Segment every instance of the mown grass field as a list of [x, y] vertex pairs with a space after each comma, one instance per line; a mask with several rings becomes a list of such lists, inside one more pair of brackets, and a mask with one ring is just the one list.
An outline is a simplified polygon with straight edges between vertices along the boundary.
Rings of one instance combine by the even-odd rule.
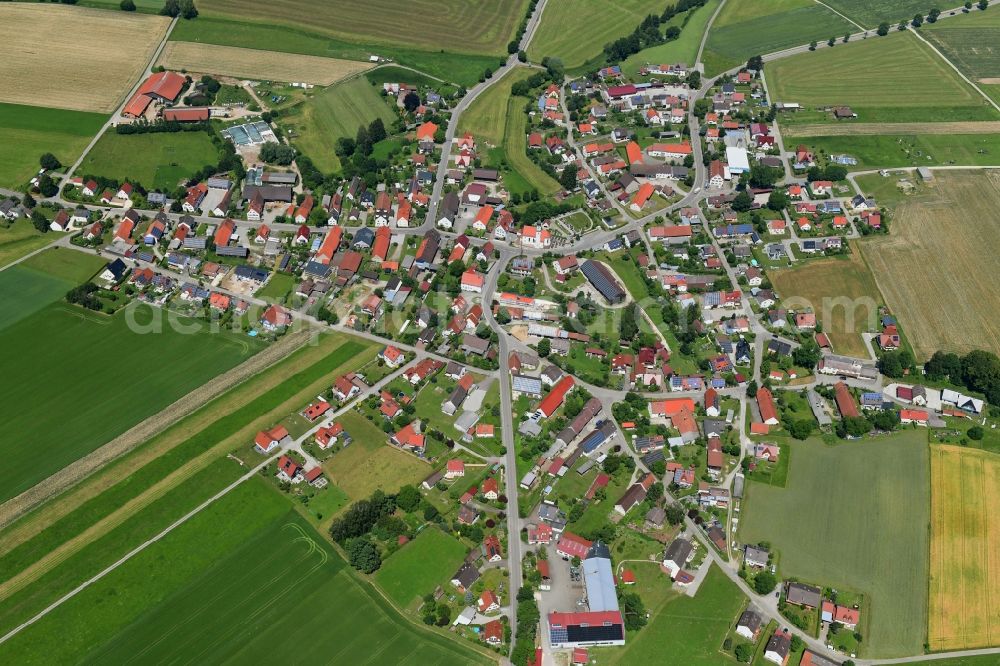
[[50, 151], [64, 164], [72, 164], [105, 122], [106, 116], [101, 114], [14, 104], [0, 103], [0, 144], [5, 147], [4, 158], [0, 163], [0, 186], [12, 189], [25, 185], [35, 174], [39, 167], [39, 156]]
[[[0, 292], [0, 330], [5, 329], [62, 298], [69, 289], [87, 280], [100, 270], [105, 263], [97, 256], [55, 248], [32, 257], [0, 273], [0, 283], [4, 287]], [[23, 221], [13, 228], [20, 231]], [[54, 239], [56, 234], [40, 236]]]
[[[170, 23], [168, 18], [137, 13], [104, 11], [66, 5], [48, 6], [40, 4], [4, 3], [0, 8], [0, 59], [5, 63], [0, 78], [0, 102], [107, 113], [113, 111], [139, 78]], [[54, 35], [72, 35], [71, 39], [62, 40], [59, 48], [49, 48], [43, 38]]]
[[368, 64], [356, 61], [254, 49], [185, 42], [169, 42], [157, 62], [169, 69], [228, 76], [240, 78], [286, 82], [302, 82], [318, 85], [328, 85], [352, 75], [370, 68]]
[[388, 444], [389, 436], [353, 409], [338, 418], [353, 439], [352, 444], [323, 463], [324, 470], [334, 483], [354, 501], [365, 498], [379, 488], [387, 492], [396, 492], [402, 485], [418, 483], [432, 471], [431, 466], [411, 454], [402, 451]]
[[[511, 97], [511, 88], [516, 83], [527, 79], [534, 73], [528, 67], [518, 67], [506, 73], [503, 77], [480, 94], [459, 118], [459, 135], [465, 132], [471, 132], [475, 136], [478, 150], [482, 150], [480, 144], [484, 142], [494, 146], [502, 145], [506, 124], [506, 117], [508, 110], [507, 102]], [[526, 104], [529, 100], [525, 98], [521, 101]]]
[[991, 453], [957, 446], [934, 446], [931, 450], [931, 557], [928, 642], [931, 650], [954, 650], [993, 646], [1000, 638], [1000, 614], [993, 596], [1000, 587], [1000, 520], [992, 506], [992, 500], [1000, 490], [1000, 458]]
[[378, 54], [445, 80], [468, 86], [472, 86], [487, 67], [495, 69], [499, 63], [498, 56], [463, 54], [459, 57], [450, 52], [441, 51], [439, 47], [431, 51], [408, 48], [390, 41], [363, 43], [332, 38], [312, 26], [292, 27], [270, 23], [257, 23], [237, 19], [213, 18], [202, 14], [197, 21], [180, 21], [170, 35], [170, 41], [182, 41], [238, 47], [259, 46], [274, 51], [362, 61], [367, 62], [370, 54]]
[[859, 254], [853, 252], [849, 256], [812, 260], [793, 268], [771, 271], [771, 280], [787, 307], [797, 310], [813, 309], [836, 352], [864, 358], [868, 355], [860, 333], [873, 330], [877, 324], [878, 307], [882, 301], [876, 281]]
[[450, 52], [481, 54], [503, 54], [517, 26], [525, 16], [526, 0], [483, 1], [451, 0], [412, 0], [404, 5], [392, 0], [370, 0], [362, 4], [349, 0], [330, 0], [320, 3], [309, 0], [277, 0], [266, 5], [248, 4], [239, 0], [205, 0], [198, 9], [206, 16], [284, 25], [294, 28], [303, 28], [330, 37], [364, 43], [385, 44], [388, 49], [395, 44], [436, 51], [446, 45]]
[[953, 17], [931, 24], [926, 24], [921, 34], [932, 43], [954, 64], [967, 76], [973, 79], [995, 84], [1000, 83], [1000, 13], [987, 11]]
[[632, 78], [637, 77], [639, 68], [645, 64], [664, 64], [681, 63], [693, 65], [697, 57], [698, 50], [709, 21], [722, 0], [710, 0], [705, 5], [688, 12], [682, 16], [676, 17], [667, 25], [676, 25], [682, 29], [680, 37], [673, 41], [645, 49], [631, 56], [622, 63], [622, 71]]
[[605, 44], [632, 33], [648, 14], [661, 14], [665, 5], [655, 0], [621, 0], [611, 3], [600, 0], [577, 0], [573, 2], [556, 2], [545, 6], [540, 23], [528, 49], [528, 54], [532, 61], [539, 62], [546, 56], [560, 58], [568, 70], [577, 68], [600, 55]]
[[560, 184], [546, 173], [527, 156], [527, 132], [528, 118], [523, 109], [526, 99], [518, 97], [512, 97], [508, 102], [508, 107], [503, 140], [503, 146], [507, 161], [513, 171], [521, 176], [525, 181], [528, 187], [519, 190], [510, 183], [506, 183], [508, 188], [513, 192], [523, 193], [530, 189], [536, 189], [542, 194], [552, 194], [562, 189]]
[[770, 64], [767, 72], [770, 91], [775, 101], [797, 102], [807, 108], [847, 105], [858, 115], [857, 122], [870, 123], [955, 121], [997, 119], [997, 114], [973, 88], [960, 79], [957, 73], [913, 35], [906, 32], [839, 45], [833, 48], [804, 53]]
[[[0, 274], [5, 300], [10, 299], [22, 318], [7, 321], [0, 332], [0, 340], [9, 355], [4, 367], [8, 380], [0, 390], [0, 403], [6, 430], [3, 452], [10, 464], [0, 473], [0, 499], [10, 498], [103, 444], [216, 375], [222, 373], [262, 348], [260, 343], [228, 333], [182, 334], [165, 323], [162, 332], [141, 335], [129, 329], [130, 316], [139, 324], [149, 323], [156, 312], [144, 306], [109, 317], [60, 302], [61, 295], [77, 283], [68, 279], [56, 286], [52, 272], [38, 276], [30, 261]], [[35, 311], [40, 296], [47, 296], [46, 306]], [[33, 290], [29, 284], [37, 277], [41, 286]], [[13, 291], [28, 282], [28, 288]], [[31, 299], [31, 305], [17, 305]], [[98, 260], [96, 270], [104, 263]]]
[[364, 77], [357, 77], [322, 90], [294, 109], [279, 121], [282, 126], [294, 132], [293, 145], [311, 158], [318, 168], [325, 171], [339, 170], [340, 162], [334, 152], [338, 138], [355, 136], [359, 127], [380, 117], [388, 128], [396, 116], [378, 89]]
[[193, 173], [207, 165], [215, 165], [218, 161], [218, 151], [206, 132], [150, 133], [146, 134], [122, 135], [108, 131], [99, 140], [85, 158], [78, 171], [83, 174], [106, 177], [121, 182], [127, 179], [141, 184], [148, 189], [163, 189], [172, 190]]
[[1000, 294], [996, 288], [995, 271], [985, 270], [986, 266], [995, 266], [1000, 247], [994, 212], [1000, 204], [1000, 172], [950, 172], [937, 171], [934, 182], [924, 187], [924, 195], [916, 199], [903, 201], [894, 211], [891, 236], [864, 240], [858, 244], [889, 306], [899, 318], [917, 357], [924, 360], [940, 349], [964, 353], [975, 349], [988, 349], [1000, 354]]
[[673, 595], [657, 609], [649, 609], [653, 615], [647, 626], [638, 632], [627, 637], [625, 647], [600, 650], [600, 663], [617, 664], [641, 664], [664, 663], [664, 655], [669, 655], [669, 662], [697, 666], [713, 666], [730, 661], [719, 651], [731, 625], [735, 622], [746, 598], [716, 565], [712, 565], [696, 596]]
[[816, 438], [796, 443], [786, 488], [750, 483], [742, 514], [739, 541], [746, 543], [769, 541], [778, 553], [782, 577], [794, 576], [819, 585], [859, 590], [870, 598], [870, 612], [862, 619], [863, 649], [865, 657], [884, 657], [920, 654], [923, 646], [928, 613], [925, 581], [928, 573], [930, 470], [926, 430], [908, 430], [888, 437], [829, 446]]
[[839, 36], [857, 30], [850, 23], [827, 8], [809, 0], [746, 0], [742, 2], [727, 2], [710, 29], [704, 57], [706, 72], [710, 76], [745, 63], [748, 58], [808, 43], [814, 40], [825, 40], [832, 36]]
[[386, 560], [375, 576], [375, 581], [396, 605], [406, 610], [424, 595], [433, 591], [437, 585], [444, 585], [461, 564], [466, 554], [466, 547], [454, 537], [432, 526], [425, 529], [413, 540]]
[[[330, 659], [334, 655], [361, 663], [379, 663], [380, 659], [400, 660], [411, 654], [434, 663], [468, 663], [478, 656], [459, 644], [403, 622], [391, 607], [356, 577], [339, 555], [261, 479], [251, 479], [158, 542], [0, 648], [6, 662], [41, 663], [80, 661], [87, 663], [118, 663], [136, 658], [158, 662], [195, 660], [251, 662], [278, 644], [295, 644], [298, 655], [308, 659]], [[82, 612], [88, 615], [88, 623], [77, 622]]]

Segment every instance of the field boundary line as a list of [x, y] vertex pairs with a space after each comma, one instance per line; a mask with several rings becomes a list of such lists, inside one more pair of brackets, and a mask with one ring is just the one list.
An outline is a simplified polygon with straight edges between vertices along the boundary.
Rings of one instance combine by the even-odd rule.
[[919, 33], [919, 30], [914, 29], [909, 31], [916, 36], [917, 39], [929, 48], [958, 74], [960, 78], [973, 88], [977, 92], [998, 112], [1000, 112], [1000, 105], [988, 95], [974, 82], [968, 77], [949, 59], [930, 42]]
[[826, 8], [847, 21], [856, 27], [863, 31], [867, 32], [870, 29], [863, 26], [844, 14], [830, 6], [820, 0], [814, 0], [815, 3], [821, 6]]
[[183, 420], [197, 405], [202, 404], [206, 393], [219, 397], [272, 367], [301, 347], [307, 340], [307, 334], [294, 334], [246, 359], [245, 361], [184, 396], [151, 417], [142, 421], [101, 447], [45, 479], [26, 491], [0, 504], [0, 529], [5, 528], [46, 501], [71, 489], [122, 456], [149, 440], [147, 434], [151, 430], [162, 432]]
[[727, 0], [722, 0], [709, 20], [704, 29], [696, 56], [694, 65], [696, 66], [701, 63], [703, 54], [710, 31], [716, 19], [721, 12], [726, 3]]
[[275, 460], [276, 456], [270, 458], [259, 464], [235, 481], [190, 511], [153, 537], [144, 542], [130, 551], [125, 555], [57, 600], [28, 620], [14, 628], [0, 638], [1, 645], [28, 627], [36, 623], [61, 605], [103, 578], [144, 550], [162, 539], [175, 529], [189, 520], [214, 502], [227, 494], [244, 482], [258, 474], [260, 470]]

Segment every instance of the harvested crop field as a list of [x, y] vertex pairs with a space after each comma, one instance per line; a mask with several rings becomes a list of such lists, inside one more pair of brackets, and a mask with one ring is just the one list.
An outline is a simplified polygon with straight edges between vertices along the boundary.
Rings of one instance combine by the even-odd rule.
[[874, 278], [858, 254], [853, 253], [848, 256], [810, 260], [793, 268], [771, 272], [772, 282], [787, 306], [797, 310], [810, 308], [817, 316], [837, 353], [863, 358], [868, 358], [867, 349], [861, 336], [862, 332], [875, 330], [881, 297]]
[[952, 650], [991, 646], [1000, 641], [1000, 608], [993, 596], [1000, 588], [1000, 515], [991, 506], [1000, 488], [1000, 458], [988, 452], [955, 446], [936, 446], [931, 448], [931, 532], [928, 642], [931, 650]]
[[1000, 121], [970, 121], [968, 122], [952, 122], [930, 123], [917, 122], [907, 123], [834, 123], [791, 125], [782, 128], [782, 134], [787, 137], [877, 135], [956, 134], [993, 134], [1000, 133]]
[[1000, 205], [1000, 172], [937, 172], [933, 182], [927, 185], [927, 195], [918, 200], [904, 202], [894, 211], [891, 236], [863, 241], [859, 246], [889, 306], [898, 317], [918, 359], [926, 359], [940, 348], [961, 353], [980, 348], [1000, 353], [1000, 292], [996, 287], [996, 259], [1000, 252], [1000, 225], [994, 213]]
[[244, 48], [185, 42], [168, 42], [157, 64], [170, 69], [213, 74], [247, 79], [286, 82], [302, 82], [317, 85], [328, 85], [352, 75], [370, 68], [369, 64], [355, 61]]
[[[4, 64], [0, 78], [0, 101], [83, 111], [110, 112], [116, 108], [140, 77], [170, 23], [169, 18], [138, 13], [112, 12], [64, 5], [5, 3], [0, 5], [0, 59]], [[60, 35], [58, 48], [50, 48], [41, 38]]]
[[450, 52], [504, 54], [516, 27], [525, 14], [526, 0], [411, 0], [403, 4], [395, 0], [369, 0], [363, 3], [352, 0], [277, 0], [267, 3], [248, 3], [243, 0], [205, 0], [198, 5], [201, 14], [208, 16], [293, 26], [354, 42], [384, 43], [388, 46], [409, 46], [437, 51], [445, 45]]

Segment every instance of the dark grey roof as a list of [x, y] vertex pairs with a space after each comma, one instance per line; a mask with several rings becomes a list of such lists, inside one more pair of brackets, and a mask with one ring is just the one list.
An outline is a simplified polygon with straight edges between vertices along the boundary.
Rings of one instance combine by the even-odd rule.
[[672, 561], [679, 565], [683, 565], [691, 555], [692, 549], [691, 543], [685, 539], [677, 538], [667, 547], [664, 556], [664, 561]]
[[625, 294], [624, 289], [620, 286], [606, 266], [599, 262], [592, 260], [586, 260], [581, 267], [581, 270], [594, 287], [611, 303], [619, 303], [625, 299]]
[[587, 554], [586, 559], [597, 558], [611, 559], [609, 547], [600, 540], [593, 543]]
[[744, 626], [749, 628], [755, 634], [762, 624], [762, 619], [759, 614], [751, 610], [746, 610], [741, 615], [738, 622], [738, 626]]

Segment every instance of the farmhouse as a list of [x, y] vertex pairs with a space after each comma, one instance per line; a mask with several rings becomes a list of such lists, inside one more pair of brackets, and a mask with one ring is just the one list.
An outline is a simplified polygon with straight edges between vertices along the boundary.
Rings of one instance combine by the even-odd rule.
[[137, 118], [143, 115], [154, 100], [171, 105], [175, 102], [186, 85], [185, 77], [175, 72], [164, 71], [151, 74], [141, 86], [123, 109], [122, 115], [129, 117]]

